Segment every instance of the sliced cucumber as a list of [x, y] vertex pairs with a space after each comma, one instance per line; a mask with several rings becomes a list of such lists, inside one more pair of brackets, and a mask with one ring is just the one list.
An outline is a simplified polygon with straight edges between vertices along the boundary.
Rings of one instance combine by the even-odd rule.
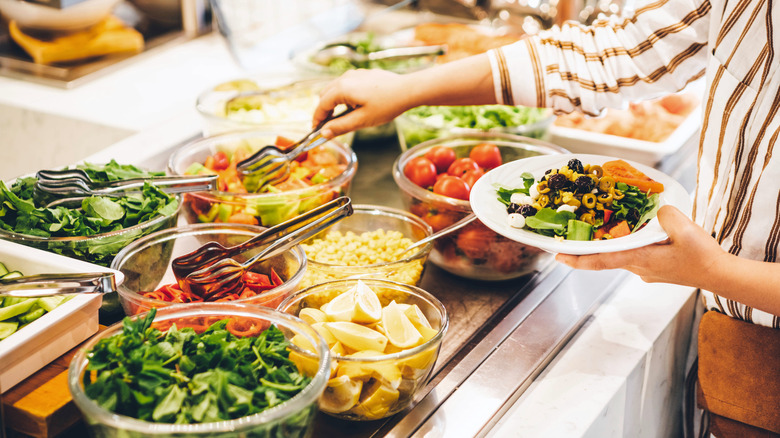
[[2, 263], [0, 263], [0, 278], [9, 273], [9, 271], [6, 266]]
[[6, 280], [16, 278], [23, 277], [22, 273], [18, 271], [12, 271], [3, 275], [0, 279]]
[[66, 300], [66, 296], [51, 296], [49, 297], [44, 297], [40, 298], [38, 303], [41, 307], [47, 311], [51, 311], [55, 308], [61, 304]]
[[0, 340], [4, 339], [16, 332], [19, 324], [16, 322], [0, 322]]
[[29, 311], [36, 303], [39, 300], [35, 299], [29, 299], [25, 301], [6, 307], [0, 308], [0, 321], [4, 321], [11, 318]]

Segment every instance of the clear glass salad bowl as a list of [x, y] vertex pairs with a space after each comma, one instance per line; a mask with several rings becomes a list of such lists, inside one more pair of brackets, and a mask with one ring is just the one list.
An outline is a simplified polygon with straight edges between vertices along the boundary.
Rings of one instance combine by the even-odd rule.
[[[298, 370], [312, 379], [305, 387], [290, 399], [259, 413], [230, 420], [192, 424], [154, 423], [111, 412], [89, 397], [85, 391], [85, 380], [88, 376], [87, 367], [91, 359], [89, 353], [100, 341], [122, 334], [123, 322], [115, 324], [95, 336], [82, 347], [70, 363], [68, 374], [68, 386], [75, 403], [83, 415], [92, 436], [102, 438], [115, 437], [132, 438], [139, 437], [205, 437], [220, 438], [274, 436], [305, 437], [310, 436], [312, 423], [318, 407], [318, 400], [326, 385], [330, 368], [329, 352], [324, 341], [311, 326], [297, 318], [272, 309], [238, 303], [202, 303], [198, 305], [179, 305], [157, 310], [152, 326], [165, 333], [175, 323], [177, 328], [192, 327], [197, 331], [204, 323], [228, 319], [227, 329], [240, 337], [244, 335], [229, 328], [233, 323], [235, 327], [267, 327], [273, 325], [280, 329], [288, 341], [297, 336], [304, 339], [314, 347], [307, 354], [307, 358], [314, 367]], [[288, 349], [291, 356], [296, 349], [291, 345]]]

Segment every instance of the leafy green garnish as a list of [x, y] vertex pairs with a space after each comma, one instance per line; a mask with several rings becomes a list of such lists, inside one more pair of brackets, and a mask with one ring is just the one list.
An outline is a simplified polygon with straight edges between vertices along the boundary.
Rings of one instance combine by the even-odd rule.
[[153, 309], [143, 318], [124, 318], [122, 333], [100, 340], [87, 355], [89, 361], [83, 378], [86, 395], [102, 407], [116, 413], [151, 422], [184, 424], [213, 422], [234, 419], [258, 413], [287, 401], [308, 385], [311, 379], [300, 373], [295, 365], [288, 357], [288, 342], [279, 328], [273, 325], [255, 337], [239, 338], [226, 329], [229, 320], [218, 321], [199, 334], [191, 327], [179, 329], [174, 325], [164, 332], [150, 326], [157, 312]]
[[498, 195], [500, 201], [508, 207], [511, 203], [511, 198], [512, 194], [517, 193], [521, 193], [529, 196], [530, 187], [534, 185], [534, 178], [532, 174], [528, 172], [521, 173], [521, 177], [523, 180], [523, 187], [511, 189], [497, 185], [495, 185], [496, 191]]
[[526, 225], [541, 234], [549, 236], [558, 235], [564, 235], [567, 230], [567, 226], [570, 219], [576, 219], [576, 215], [572, 212], [568, 211], [562, 211], [558, 212], [549, 208], [543, 208], [537, 212], [534, 216], [530, 216], [526, 218]]
[[[81, 209], [74, 209], [61, 206], [50, 208], [34, 205], [33, 189], [37, 180], [34, 176], [17, 179], [10, 189], [0, 180], [0, 228], [9, 232], [40, 237], [55, 237], [92, 236], [128, 228], [160, 216], [170, 216], [178, 209], [177, 197], [165, 193], [156, 187], [145, 183], [141, 193], [118, 198], [90, 197], [82, 201]], [[49, 249], [54, 252], [108, 266], [116, 253], [140, 235], [125, 235], [77, 245], [50, 245]], [[85, 164], [81, 166], [95, 181], [107, 181], [119, 179], [159, 176], [162, 172], [147, 172], [130, 165], [121, 165], [113, 161], [105, 165]]]

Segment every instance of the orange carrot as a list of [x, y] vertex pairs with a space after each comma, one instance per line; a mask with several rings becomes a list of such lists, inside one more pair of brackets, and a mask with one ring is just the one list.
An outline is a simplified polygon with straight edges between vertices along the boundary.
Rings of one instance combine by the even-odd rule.
[[601, 166], [605, 175], [610, 176], [617, 181], [626, 183], [626, 184], [635, 186], [640, 190], [646, 193], [659, 193], [663, 192], [664, 188], [663, 184], [655, 181], [628, 163], [623, 160], [613, 160], [605, 163]]
[[630, 234], [630, 229], [626, 220], [622, 220], [616, 225], [610, 229], [609, 234], [614, 238], [622, 237], [626, 236]]

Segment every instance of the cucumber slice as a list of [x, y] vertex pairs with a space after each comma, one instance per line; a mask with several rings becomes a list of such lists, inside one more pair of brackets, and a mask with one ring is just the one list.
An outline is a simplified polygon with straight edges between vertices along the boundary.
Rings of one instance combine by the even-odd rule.
[[6, 307], [0, 308], [0, 321], [4, 321], [11, 318], [29, 311], [35, 304], [39, 300], [35, 299], [29, 299], [25, 301]]
[[42, 308], [38, 308], [23, 315], [19, 316], [18, 321], [24, 325], [28, 324], [44, 315], [47, 311]]
[[65, 296], [52, 296], [46, 297], [39, 298], [39, 306], [47, 311], [51, 311], [58, 306], [64, 302], [66, 298]]
[[16, 332], [19, 324], [16, 322], [0, 322], [0, 340], [4, 339]]
[[12, 271], [5, 274], [1, 277], [0, 278], [4, 280], [16, 278], [23, 277], [22, 273], [18, 271]]
[[0, 278], [2, 278], [2, 277], [10, 272], [7, 268], [3, 263], [0, 263]]

